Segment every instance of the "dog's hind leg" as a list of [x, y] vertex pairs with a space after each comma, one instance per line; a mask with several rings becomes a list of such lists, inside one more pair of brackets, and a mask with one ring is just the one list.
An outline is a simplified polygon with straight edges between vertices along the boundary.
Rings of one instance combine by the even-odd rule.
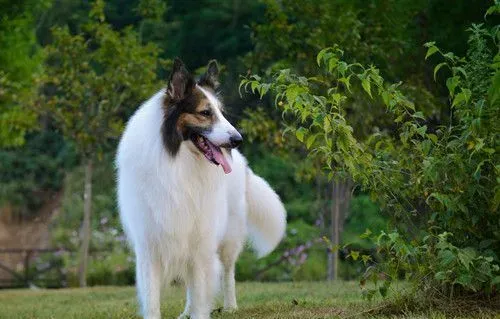
[[230, 241], [223, 242], [220, 248], [219, 252], [224, 269], [223, 276], [224, 305], [224, 310], [229, 311], [233, 311], [237, 309], [236, 295], [235, 288], [235, 264], [239, 254], [242, 249], [242, 241], [236, 240]]
[[161, 319], [160, 308], [160, 299], [161, 277], [161, 264], [157, 254], [148, 250], [138, 250], [136, 252], [136, 282], [141, 311], [142, 316], [146, 319]]
[[233, 311], [237, 309], [236, 293], [235, 288], [235, 264], [239, 255], [242, 250], [244, 241], [246, 237], [246, 229], [245, 202], [241, 200], [238, 202], [233, 202], [230, 208], [228, 223], [225, 235], [221, 243], [220, 243], [218, 252], [223, 266], [223, 280], [224, 310], [226, 311]]

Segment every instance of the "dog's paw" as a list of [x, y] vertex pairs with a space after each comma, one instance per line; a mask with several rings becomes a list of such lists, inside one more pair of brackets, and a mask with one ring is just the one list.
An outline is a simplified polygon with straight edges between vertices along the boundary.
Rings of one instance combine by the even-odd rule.
[[238, 309], [236, 305], [234, 306], [225, 306], [223, 309], [224, 312], [229, 313], [233, 313], [237, 311]]
[[190, 317], [189, 313], [186, 313], [184, 312], [180, 314], [177, 318], [178, 319], [190, 319]]
[[213, 309], [211, 313], [211, 315], [214, 315], [222, 312], [223, 308], [222, 307], [218, 307], [220, 308]]

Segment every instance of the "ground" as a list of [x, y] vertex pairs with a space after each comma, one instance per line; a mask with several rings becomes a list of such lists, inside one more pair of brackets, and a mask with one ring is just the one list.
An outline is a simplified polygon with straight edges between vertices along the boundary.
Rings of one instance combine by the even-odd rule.
[[[227, 313], [215, 311], [212, 318], [216, 319], [231, 318], [243, 319], [248, 318], [298, 318], [302, 319], [313, 318], [373, 318], [370, 310], [381, 308], [382, 300], [369, 301], [362, 299], [357, 282], [340, 282], [336, 283], [318, 282], [308, 283], [239, 283], [237, 287], [238, 292], [239, 310], [234, 313]], [[134, 287], [95, 287], [86, 289], [34, 290], [0, 290], [0, 318], [7, 318], [11, 319], [20, 318], [90, 318], [94, 319], [107, 318], [138, 318]], [[177, 287], [167, 289], [162, 304], [162, 312], [163, 318], [175, 318], [182, 312], [184, 300], [183, 290]], [[404, 314], [390, 316], [390, 318], [446, 318], [450, 317], [441, 313], [415, 314], [402, 312]], [[468, 318], [500, 318], [500, 314], [495, 315], [490, 313], [489, 316], [478, 314]]]

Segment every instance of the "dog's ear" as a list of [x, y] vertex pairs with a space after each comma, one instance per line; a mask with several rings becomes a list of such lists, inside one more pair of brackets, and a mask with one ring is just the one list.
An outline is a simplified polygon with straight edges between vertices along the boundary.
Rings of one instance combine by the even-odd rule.
[[199, 81], [199, 84], [203, 86], [207, 86], [215, 90], [219, 87], [219, 83], [218, 79], [219, 73], [218, 65], [216, 61], [217, 60], [211, 60], [208, 65], [207, 67], [207, 71], [202, 75]]
[[171, 101], [175, 103], [181, 101], [187, 97], [192, 91], [195, 83], [193, 78], [186, 68], [183, 62], [179, 58], [175, 58], [167, 89], [167, 94]]

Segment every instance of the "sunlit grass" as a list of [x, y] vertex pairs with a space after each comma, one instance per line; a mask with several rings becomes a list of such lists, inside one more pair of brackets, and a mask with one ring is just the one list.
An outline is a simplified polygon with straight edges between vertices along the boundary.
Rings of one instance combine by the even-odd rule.
[[[336, 283], [318, 282], [301, 282], [299, 283], [238, 283], [238, 292], [239, 310], [234, 313], [214, 312], [212, 318], [302, 318], [374, 318], [371, 310], [375, 310], [381, 307], [382, 303], [380, 299], [369, 302], [361, 297], [360, 291], [356, 282], [340, 282]], [[95, 287], [86, 289], [34, 290], [8, 290], [0, 291], [0, 318], [126, 318], [138, 318], [134, 287]], [[185, 299], [183, 289], [178, 287], [168, 288], [164, 295], [162, 305], [162, 312], [163, 318], [175, 318], [182, 312]], [[390, 318], [448, 318], [445, 314], [431, 312], [424, 314], [405, 313], [403, 308], [400, 315], [391, 315]], [[477, 314], [469, 318], [490, 318], [493, 316], [478, 316]]]

